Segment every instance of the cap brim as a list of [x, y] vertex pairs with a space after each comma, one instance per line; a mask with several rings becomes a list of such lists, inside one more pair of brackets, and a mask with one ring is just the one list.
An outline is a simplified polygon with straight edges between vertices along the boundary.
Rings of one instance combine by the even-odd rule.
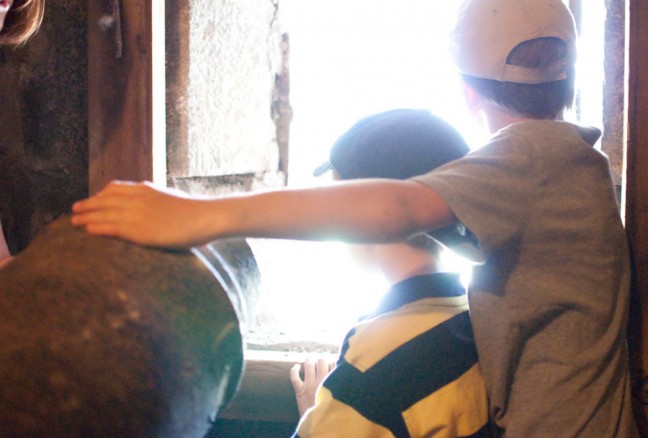
[[317, 177], [322, 175], [333, 168], [332, 164], [327, 159], [327, 161], [323, 163], [319, 166], [314, 169], [313, 172], [313, 176]]
[[484, 264], [486, 260], [485, 253], [481, 250], [478, 242], [475, 236], [461, 223], [456, 223], [441, 229], [430, 231], [425, 234], [446, 248], [473, 264], [478, 265]]

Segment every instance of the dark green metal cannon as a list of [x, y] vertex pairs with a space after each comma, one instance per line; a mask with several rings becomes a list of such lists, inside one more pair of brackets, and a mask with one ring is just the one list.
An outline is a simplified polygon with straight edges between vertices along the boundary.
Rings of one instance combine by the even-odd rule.
[[244, 240], [225, 240], [184, 252], [152, 249], [109, 238], [92, 237], [70, 225], [66, 216], [50, 224], [26, 250], [0, 271], [0, 437], [203, 437], [217, 413], [231, 400], [237, 389], [243, 370], [243, 332], [257, 295], [258, 270], [250, 249]]

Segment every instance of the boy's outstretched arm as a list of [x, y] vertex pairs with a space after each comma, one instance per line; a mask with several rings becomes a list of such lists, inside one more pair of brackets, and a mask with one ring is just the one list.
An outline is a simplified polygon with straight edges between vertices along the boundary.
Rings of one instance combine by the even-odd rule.
[[155, 188], [149, 183], [112, 182], [97, 195], [74, 204], [72, 222], [76, 226], [83, 227], [91, 234], [120, 237], [144, 245], [180, 248], [203, 244], [217, 238], [232, 237], [258, 237], [309, 240], [342, 240], [354, 242], [381, 242], [398, 241], [417, 233], [444, 226], [454, 221], [455, 217], [444, 200], [426, 185], [413, 181], [373, 179], [341, 182], [323, 187], [291, 190], [287, 189], [215, 198], [191, 198], [178, 192]]

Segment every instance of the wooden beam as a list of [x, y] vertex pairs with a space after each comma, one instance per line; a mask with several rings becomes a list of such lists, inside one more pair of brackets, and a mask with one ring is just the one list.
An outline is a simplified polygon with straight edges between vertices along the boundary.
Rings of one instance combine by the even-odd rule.
[[648, 20], [648, 4], [643, 0], [628, 0], [626, 17], [628, 38], [626, 124], [627, 129], [626, 148], [627, 146], [625, 193], [624, 201], [625, 219], [633, 262], [633, 278], [631, 314], [629, 328], [629, 343], [631, 367], [633, 371], [634, 407], [636, 417], [643, 437], [648, 435], [648, 342], [648, 174], [645, 170], [648, 166], [648, 78], [648, 57], [644, 56], [648, 48], [648, 28], [644, 25]]
[[112, 179], [166, 181], [165, 113], [164, 48], [164, 0], [148, 0], [137, 2], [114, 0], [88, 0], [88, 115], [89, 159], [89, 193], [94, 194]]
[[252, 351], [245, 350], [245, 364], [243, 378], [239, 389], [230, 406], [219, 413], [219, 418], [226, 419], [281, 422], [291, 423], [296, 426], [299, 419], [299, 415], [293, 390], [289, 378], [289, 370], [296, 363], [302, 363], [306, 356], [297, 353]]
[[312, 354], [308, 353], [250, 350], [246, 350], [244, 373], [240, 387], [231, 404], [227, 408], [220, 412], [218, 417], [222, 419], [278, 422], [289, 423], [296, 426], [299, 420], [299, 415], [294, 393], [289, 377], [290, 370], [295, 363], [303, 363], [307, 357], [324, 357], [330, 362], [337, 360], [337, 355], [325, 353]]

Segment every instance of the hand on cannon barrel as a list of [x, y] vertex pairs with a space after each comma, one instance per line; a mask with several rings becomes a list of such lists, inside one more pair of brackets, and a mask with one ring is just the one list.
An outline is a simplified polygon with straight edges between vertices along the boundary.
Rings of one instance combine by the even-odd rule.
[[180, 191], [155, 187], [149, 182], [139, 183], [115, 181], [110, 183], [95, 196], [75, 203], [72, 208], [72, 224], [86, 229], [90, 234], [117, 237], [148, 246], [175, 248], [185, 248], [206, 243], [211, 240], [210, 230], [210, 222], [218, 220], [208, 214], [209, 210], [206, 205], [207, 199], [189, 198]]

